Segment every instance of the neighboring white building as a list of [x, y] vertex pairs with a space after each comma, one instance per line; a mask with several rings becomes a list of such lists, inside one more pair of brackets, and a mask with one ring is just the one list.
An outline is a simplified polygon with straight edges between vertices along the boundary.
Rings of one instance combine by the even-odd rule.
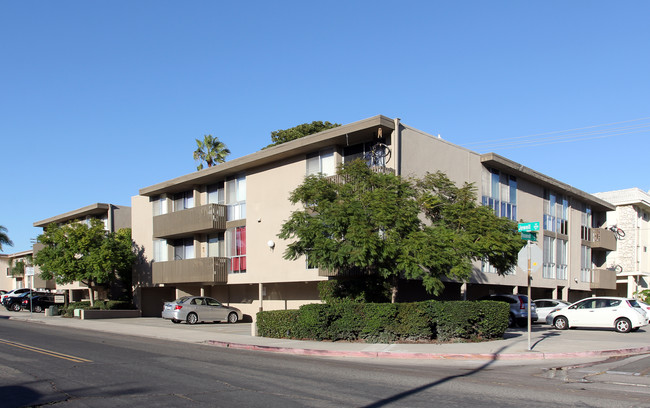
[[631, 188], [593, 194], [596, 196], [616, 206], [616, 210], [607, 212], [607, 226], [621, 229], [625, 236], [619, 236], [616, 250], [611, 252], [607, 256], [607, 266], [617, 270], [617, 291], [619, 296], [633, 297], [635, 292], [650, 288], [650, 253], [648, 249], [650, 245], [650, 194], [638, 188]]

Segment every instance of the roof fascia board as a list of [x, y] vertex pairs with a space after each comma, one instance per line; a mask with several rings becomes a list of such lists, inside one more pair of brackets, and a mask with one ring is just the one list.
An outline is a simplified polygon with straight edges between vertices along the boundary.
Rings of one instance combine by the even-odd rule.
[[576, 188], [545, 175], [506, 158], [494, 153], [481, 154], [481, 163], [493, 167], [511, 172], [516, 176], [531, 180], [543, 186], [551, 188], [575, 197], [580, 199], [591, 205], [597, 209], [600, 208], [604, 210], [613, 211], [616, 207], [608, 202]]
[[57, 223], [64, 222], [76, 219], [83, 216], [91, 215], [96, 214], [100, 214], [108, 211], [110, 207], [110, 204], [102, 203], [96, 203], [91, 205], [84, 207], [52, 217], [39, 221], [33, 223], [33, 227], [45, 227], [52, 223]]
[[204, 184], [214, 180], [216, 175], [223, 177], [235, 175], [249, 169], [294, 156], [321, 147], [329, 146], [338, 138], [345, 138], [346, 135], [380, 126], [394, 130], [394, 120], [382, 115], [378, 115], [373, 117], [334, 128], [277, 145], [266, 148], [251, 154], [222, 163], [215, 166], [162, 182], [139, 190], [139, 194], [145, 196], [154, 196], [166, 192], [172, 192], [183, 191], [177, 187]]

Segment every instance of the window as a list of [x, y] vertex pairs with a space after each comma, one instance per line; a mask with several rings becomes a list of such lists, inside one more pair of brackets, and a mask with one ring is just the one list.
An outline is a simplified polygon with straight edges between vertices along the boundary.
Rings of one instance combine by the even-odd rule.
[[581, 239], [585, 241], [591, 241], [591, 233], [592, 217], [591, 210], [589, 205], [584, 205], [583, 210], [581, 214]]
[[208, 203], [213, 204], [225, 204], [225, 197], [224, 184], [219, 182], [218, 184], [208, 185]]
[[207, 257], [226, 257], [225, 248], [225, 244], [224, 233], [219, 233], [214, 235], [208, 235], [208, 252]]
[[186, 191], [186, 192], [175, 194], [173, 203], [174, 205], [174, 211], [179, 211], [195, 207], [194, 206], [194, 200], [193, 191]]
[[194, 243], [192, 238], [187, 238], [183, 239], [175, 240], [174, 247], [174, 260], [178, 260], [193, 259], [194, 257]]
[[228, 255], [230, 259], [231, 263], [230, 273], [242, 273], [246, 272], [246, 227], [238, 227], [227, 231], [228, 236], [227, 237]]
[[[488, 262], [488, 261], [484, 260], [481, 263], [481, 270], [483, 273], [487, 273], [496, 274], [498, 273], [497, 269], [493, 266]], [[505, 275], [515, 275], [516, 273], [516, 269], [514, 266], [513, 268], [505, 272]]]
[[334, 175], [336, 170], [335, 168], [334, 149], [329, 149], [315, 153], [307, 155], [306, 165], [307, 167], [307, 175], [315, 175], [320, 173], [326, 176], [330, 176]]
[[482, 205], [491, 207], [495, 212], [497, 216], [503, 217], [517, 221], [517, 180], [515, 176], [510, 176], [495, 169], [490, 169], [484, 168], [482, 175]]
[[319, 269], [318, 266], [311, 262], [310, 261], [309, 253], [307, 253], [306, 256], [306, 269], [312, 270]]
[[245, 176], [241, 176], [226, 182], [226, 204], [228, 207], [228, 211], [227, 220], [237, 220], [246, 218], [246, 180]]
[[587, 283], [591, 282], [591, 248], [582, 244], [581, 249], [581, 281]]
[[555, 260], [556, 262], [555, 251], [555, 238], [548, 236], [544, 236], [543, 245], [543, 278], [550, 279], [555, 279], [556, 275]]
[[568, 235], [568, 198], [562, 195], [546, 189], [544, 189], [544, 202], [543, 206], [544, 211], [543, 226], [545, 230], [562, 234]]
[[152, 205], [153, 215], [155, 216], [165, 214], [167, 213], [167, 199], [159, 196], [151, 199]]
[[[387, 146], [377, 146], [378, 142], [367, 142], [350, 146], [346, 146], [343, 150], [343, 163], [349, 163], [357, 159], [363, 160], [371, 167], [385, 167], [387, 154], [390, 153]], [[371, 154], [374, 147], [376, 154]]]
[[556, 241], [556, 278], [559, 280], [567, 280], [567, 240], [557, 238]]
[[156, 239], [153, 241], [154, 247], [154, 251], [153, 258], [154, 262], [162, 262], [168, 260], [167, 245], [167, 241], [163, 239]]

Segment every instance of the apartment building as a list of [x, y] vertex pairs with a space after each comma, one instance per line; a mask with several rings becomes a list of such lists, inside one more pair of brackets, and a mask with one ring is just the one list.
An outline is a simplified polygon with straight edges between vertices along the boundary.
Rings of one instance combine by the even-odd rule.
[[615, 210], [607, 212], [606, 225], [617, 232], [617, 249], [608, 254], [606, 262], [609, 269], [616, 271], [617, 281], [616, 295], [634, 298], [635, 292], [650, 289], [650, 253], [648, 249], [650, 245], [650, 194], [638, 188], [631, 188], [593, 194], [615, 206]]
[[[120, 206], [112, 204], [100, 203], [95, 203], [90, 205], [68, 212], [39, 221], [33, 223], [34, 227], [44, 228], [53, 223], [62, 225], [74, 222], [84, 222], [89, 223], [91, 219], [97, 219], [102, 221], [107, 232], [114, 232], [120, 229], [131, 227], [131, 208], [126, 206]], [[80, 282], [74, 282], [67, 284], [49, 284], [59, 292], [67, 291], [69, 301], [78, 301], [90, 298], [87, 285]], [[33, 253], [35, 254], [43, 247], [40, 243], [33, 244]], [[40, 268], [35, 265], [35, 275], [40, 275]], [[95, 298], [105, 297], [105, 294], [97, 293]]]
[[10, 254], [0, 254], [0, 289], [6, 290], [10, 290], [22, 288], [43, 289], [50, 289], [54, 288], [54, 282], [43, 280], [36, 274], [32, 262], [33, 250], [28, 250]]
[[[330, 278], [328, 272], [310, 268], [306, 260], [288, 261], [282, 257], [288, 244], [277, 237], [282, 224], [294, 209], [288, 200], [289, 194], [310, 174], [334, 175], [338, 164], [364, 157], [373, 166], [405, 176], [422, 176], [429, 172], [442, 171], [456, 183], [474, 182], [481, 202], [494, 208], [498, 215], [525, 222], [539, 222], [543, 226], [532, 254], [540, 254], [532, 270], [533, 297], [552, 297], [576, 300], [598, 292], [616, 290], [616, 273], [606, 268], [607, 253], [616, 249], [616, 240], [613, 232], [605, 228], [607, 212], [616, 209], [612, 204], [495, 154], [479, 154], [403, 124], [400, 120], [379, 115], [279, 145], [199, 171], [143, 188], [132, 199], [132, 217], [133, 238], [142, 254], [134, 273], [135, 297], [144, 315], [159, 316], [164, 302], [186, 294], [212, 296], [252, 316], [259, 310], [292, 309], [306, 303], [318, 302], [317, 283]], [[488, 293], [525, 293], [528, 281], [526, 268], [518, 267], [505, 276], [497, 275], [491, 265], [478, 263], [469, 282], [447, 282], [442, 299], [474, 299]], [[400, 282], [400, 300], [415, 300], [427, 296], [417, 282]], [[379, 148], [384, 152], [378, 157], [370, 154]]]

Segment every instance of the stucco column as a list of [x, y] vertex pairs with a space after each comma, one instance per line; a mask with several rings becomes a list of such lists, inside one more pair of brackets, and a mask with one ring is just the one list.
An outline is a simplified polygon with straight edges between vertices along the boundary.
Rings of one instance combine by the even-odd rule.
[[463, 282], [460, 287], [460, 291], [461, 299], [463, 300], [467, 300], [467, 286], [468, 286], [466, 282]]
[[[258, 291], [259, 307], [258, 311], [260, 312], [263, 311], [263, 284], [259, 282], [258, 287]], [[251, 336], [258, 336], [258, 331], [256, 322], [257, 318], [257, 314], [255, 313], [252, 317], [251, 332]]]

